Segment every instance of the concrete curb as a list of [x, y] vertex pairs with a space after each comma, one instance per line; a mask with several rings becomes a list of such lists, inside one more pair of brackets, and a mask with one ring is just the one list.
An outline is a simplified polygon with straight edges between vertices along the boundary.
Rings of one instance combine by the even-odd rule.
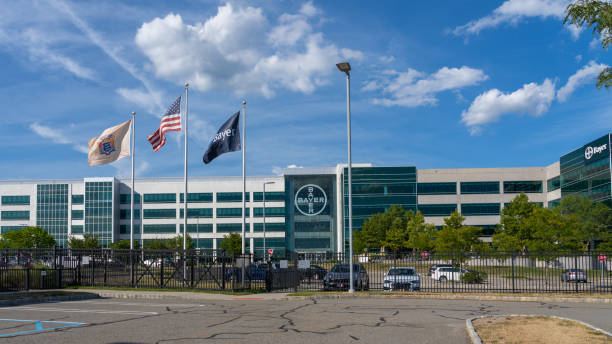
[[27, 297], [27, 294], [24, 294], [25, 298], [20, 298], [9, 300], [0, 300], [0, 307], [15, 306], [27, 304], [68, 301], [77, 301], [91, 299], [96, 299], [100, 298], [100, 295], [93, 293], [79, 293], [81, 294], [62, 295], [42, 297]]
[[521, 314], [510, 314], [506, 315], [482, 316], [466, 319], [466, 327], [470, 338], [473, 344], [482, 344], [482, 341], [476, 332], [473, 326], [472, 321], [477, 319], [484, 318], [510, 317], [518, 317], [522, 316], [527, 317], [540, 317], [542, 316], [557, 319], [572, 321], [581, 324], [594, 330], [605, 334], [610, 337], [612, 337], [612, 333], [579, 320], [549, 315], [535, 315], [531, 314], [527, 315]]
[[103, 298], [131, 299], [170, 300], [194, 300], [198, 301], [209, 300], [221, 300], [244, 301], [282, 300], [285, 301], [290, 299], [284, 294], [277, 294], [273, 293], [267, 294], [243, 294], [239, 295], [196, 292], [160, 292], [131, 290], [129, 291], [103, 290], [88, 290], [89, 293], [94, 293]]
[[420, 295], [416, 294], [402, 295], [355, 295], [334, 294], [330, 295], [295, 296], [286, 296], [290, 299], [306, 300], [315, 299], [340, 299], [345, 298], [349, 299], [360, 298], [383, 299], [431, 299], [454, 300], [466, 300], [489, 301], [524, 302], [542, 302], [587, 303], [599, 303], [612, 304], [612, 298], [606, 298], [584, 297], [577, 298], [563, 297], [549, 297], [527, 296], [502, 296], [480, 295], [459, 295], [455, 294], [449, 295]]

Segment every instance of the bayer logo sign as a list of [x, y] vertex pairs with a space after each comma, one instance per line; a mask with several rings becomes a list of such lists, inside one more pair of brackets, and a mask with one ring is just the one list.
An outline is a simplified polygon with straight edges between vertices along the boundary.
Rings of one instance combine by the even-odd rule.
[[312, 184], [308, 184], [303, 186], [296, 192], [295, 199], [295, 205], [298, 211], [303, 214], [307, 216], [312, 216], [320, 214], [325, 208], [327, 203], [327, 198], [325, 193], [323, 189], [316, 185]]

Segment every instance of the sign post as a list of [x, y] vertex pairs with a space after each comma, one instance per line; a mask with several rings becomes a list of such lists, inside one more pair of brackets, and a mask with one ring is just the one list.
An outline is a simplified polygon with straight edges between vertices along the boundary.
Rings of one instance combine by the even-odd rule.
[[601, 273], [601, 278], [605, 277], [604, 276], [604, 266], [606, 259], [607, 261], [607, 256], [602, 254], [600, 254], [598, 258], [599, 258]]
[[268, 252], [268, 260], [270, 260], [273, 254], [273, 249], [269, 249]]

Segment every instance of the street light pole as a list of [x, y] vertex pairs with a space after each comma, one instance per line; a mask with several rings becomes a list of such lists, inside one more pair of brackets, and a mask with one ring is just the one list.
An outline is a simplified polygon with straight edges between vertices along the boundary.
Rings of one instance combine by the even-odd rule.
[[350, 73], [351, 67], [348, 62], [341, 62], [336, 65], [338, 69], [346, 74], [347, 107], [347, 122], [348, 168], [348, 212], [349, 224], [348, 228], [349, 236], [349, 264], [350, 282], [349, 293], [354, 293], [353, 257], [352, 223], [352, 162], [351, 139], [351, 119], [350, 96]]

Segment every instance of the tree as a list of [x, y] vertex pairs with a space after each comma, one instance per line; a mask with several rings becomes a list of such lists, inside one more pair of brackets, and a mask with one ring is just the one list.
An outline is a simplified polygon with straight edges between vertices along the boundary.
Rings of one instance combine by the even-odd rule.
[[[527, 227], [532, 228], [533, 238], [527, 244], [528, 250], [543, 252], [543, 256], [548, 252], [555, 254], [561, 251], [568, 251], [579, 250], [582, 246], [578, 231], [571, 223], [554, 211], [550, 209], [539, 207], [535, 207], [527, 222]], [[543, 257], [539, 257], [539, 259], [550, 260]]]
[[525, 252], [529, 243], [534, 239], [533, 227], [529, 227], [527, 223], [536, 205], [530, 202], [525, 194], [521, 193], [514, 198], [508, 205], [503, 208], [501, 216], [500, 226], [498, 233], [494, 234], [492, 239], [493, 245], [504, 251], [518, 251]]
[[399, 252], [403, 249], [407, 247], [409, 236], [408, 228], [407, 227], [407, 223], [415, 216], [411, 209], [410, 211], [405, 212], [404, 216], [392, 219], [391, 225], [387, 230], [385, 234], [385, 240], [382, 241], [383, 246], [388, 247], [393, 252]]
[[165, 250], [169, 249], [166, 240], [160, 239], [152, 239], [154, 240], [145, 241], [144, 246], [145, 249], [150, 250]]
[[435, 237], [436, 229], [434, 225], [432, 224], [425, 223], [425, 219], [421, 212], [417, 211], [416, 215], [409, 219], [407, 225], [408, 239], [406, 243], [406, 247], [420, 251], [427, 251], [432, 250], [435, 246]]
[[436, 233], [435, 250], [438, 252], [442, 252], [453, 251], [459, 253], [467, 252], [479, 249], [484, 246], [478, 237], [478, 235], [482, 229], [464, 225], [465, 218], [456, 209], [448, 218], [444, 218], [445, 224], [442, 229]]
[[[607, 49], [612, 42], [612, 4], [607, 1], [587, 0], [578, 0], [567, 6], [566, 13], [563, 23], [573, 25], [580, 27], [592, 28], [594, 36], [600, 37], [603, 50]], [[603, 86], [609, 89], [612, 84], [612, 69], [607, 67], [599, 73], [596, 85], [599, 89]]]
[[564, 197], [554, 211], [563, 217], [569, 223], [568, 225], [576, 229], [585, 249], [594, 250], [597, 242], [599, 245], [612, 240], [612, 233], [611, 229], [612, 223], [612, 210], [603, 203], [596, 203], [587, 197], [576, 195], [569, 195]]
[[[175, 237], [167, 240], [166, 243], [168, 247], [168, 248], [173, 249], [181, 250], [184, 248], [184, 244], [183, 235], [178, 235]], [[195, 243], [189, 235], [187, 235], [187, 249], [194, 249], [195, 247]]]
[[98, 236], [91, 233], [86, 233], [83, 235], [83, 239], [79, 239], [74, 236], [71, 236], [68, 241], [68, 246], [73, 249], [96, 249], [101, 248], [99, 241]]
[[[130, 240], [126, 239], [125, 239], [110, 243], [110, 245], [109, 245], [111, 249], [121, 250], [126, 249], [130, 249]], [[140, 243], [137, 239], [134, 242], [134, 249], [140, 249]]]
[[10, 231], [2, 234], [2, 238], [7, 242], [10, 247], [15, 248], [47, 248], [54, 247], [57, 241], [47, 231], [40, 227], [36, 226], [28, 227], [18, 230]]
[[[219, 247], [229, 255], [234, 255], [241, 254], [242, 250], [242, 239], [240, 234], [236, 233], [230, 233], [229, 235], [225, 235]], [[248, 246], [248, 242], [245, 242], [245, 246]]]
[[385, 246], [385, 241], [387, 238], [387, 232], [392, 228], [406, 228], [408, 213], [400, 206], [396, 205], [392, 205], [383, 213], [374, 214], [364, 222], [361, 231], [354, 231], [354, 247], [357, 252], [364, 250], [376, 249], [380, 249]]

